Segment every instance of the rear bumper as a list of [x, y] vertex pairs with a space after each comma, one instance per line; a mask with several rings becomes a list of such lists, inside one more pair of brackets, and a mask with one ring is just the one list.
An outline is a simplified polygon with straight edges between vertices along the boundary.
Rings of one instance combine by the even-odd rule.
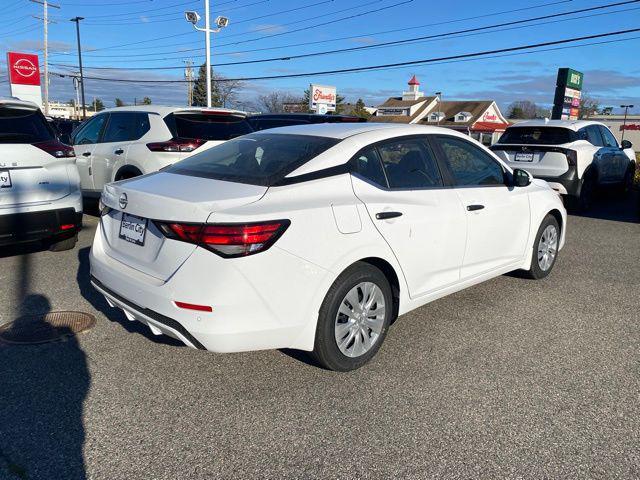
[[[241, 259], [224, 259], [199, 247], [165, 280], [154, 277], [133, 268], [108, 255], [108, 243], [99, 223], [90, 255], [92, 283], [106, 298], [110, 304], [123, 310], [129, 320], [137, 320], [147, 325], [154, 334], [165, 334], [180, 340], [188, 346], [221, 353], [280, 348], [312, 349], [312, 343], [301, 340], [301, 334], [306, 327], [317, 319], [319, 305], [315, 305], [317, 292], [323, 289], [333, 274], [274, 246], [264, 253]], [[178, 308], [176, 301], [213, 307], [211, 313]]]
[[568, 171], [562, 175], [558, 176], [533, 176], [546, 181], [556, 190], [562, 194], [574, 196], [579, 196], [581, 189], [581, 182], [577, 172], [576, 167], [569, 167]]
[[59, 209], [16, 213], [0, 215], [0, 246], [4, 246], [17, 243], [35, 241], [55, 237], [70, 237], [76, 234], [82, 226], [82, 211], [77, 211], [73, 208], [63, 208]]

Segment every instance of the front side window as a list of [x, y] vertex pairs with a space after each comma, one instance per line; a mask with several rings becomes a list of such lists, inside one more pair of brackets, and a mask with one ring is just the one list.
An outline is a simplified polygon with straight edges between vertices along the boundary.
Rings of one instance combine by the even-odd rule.
[[603, 126], [598, 126], [601, 132], [602, 136], [604, 140], [605, 146], [618, 148], [618, 144], [616, 139], [609, 129]]
[[141, 138], [150, 128], [149, 123], [148, 114], [144, 113], [130, 112], [123, 112], [119, 113], [112, 113], [106, 129], [103, 141], [104, 143], [132, 141]]
[[444, 159], [456, 185], [459, 186], [472, 186], [505, 185], [504, 176], [504, 171], [497, 161], [493, 159], [490, 155], [471, 143], [465, 140], [453, 137], [445, 136], [438, 136], [436, 139], [444, 154]]
[[163, 171], [171, 173], [257, 185], [272, 186], [282, 180], [285, 176], [338, 143], [339, 139], [304, 135], [272, 134], [266, 132], [247, 135], [221, 144], [176, 163]]
[[0, 144], [33, 143], [48, 141], [54, 138], [53, 132], [42, 115], [38, 110], [18, 108], [7, 106], [0, 106]]
[[435, 160], [431, 152], [423, 141], [413, 139], [409, 140], [402, 140], [385, 143], [379, 146], [378, 150], [390, 188], [406, 189], [411, 188], [425, 188], [442, 186], [442, 180]]
[[79, 145], [94, 144], [98, 142], [107, 117], [105, 113], [104, 115], [99, 115], [91, 119], [76, 135], [74, 140], [74, 144]]

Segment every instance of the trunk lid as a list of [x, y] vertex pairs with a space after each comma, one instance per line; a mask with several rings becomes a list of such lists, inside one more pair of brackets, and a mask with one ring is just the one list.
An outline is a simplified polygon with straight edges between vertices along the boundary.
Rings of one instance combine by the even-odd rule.
[[[183, 223], [205, 223], [210, 214], [257, 201], [265, 194], [267, 187], [161, 172], [107, 185], [103, 191], [102, 202], [113, 210], [102, 217], [106, 253], [113, 258], [137, 270], [162, 280], [169, 278], [187, 259], [197, 247], [192, 244], [166, 238], [153, 220], [171, 221]], [[122, 228], [124, 214], [138, 216], [146, 226], [143, 246], [121, 237], [127, 235]], [[136, 222], [135, 218], [126, 217], [124, 220]], [[131, 226], [131, 223], [126, 223], [124, 227]]]

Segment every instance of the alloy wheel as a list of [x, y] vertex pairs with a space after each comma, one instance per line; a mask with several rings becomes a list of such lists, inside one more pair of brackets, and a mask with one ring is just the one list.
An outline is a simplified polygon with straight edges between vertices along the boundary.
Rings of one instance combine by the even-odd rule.
[[538, 264], [541, 270], [547, 272], [551, 267], [556, 257], [558, 245], [558, 231], [555, 225], [548, 225], [544, 230], [540, 238], [537, 251], [538, 259]]

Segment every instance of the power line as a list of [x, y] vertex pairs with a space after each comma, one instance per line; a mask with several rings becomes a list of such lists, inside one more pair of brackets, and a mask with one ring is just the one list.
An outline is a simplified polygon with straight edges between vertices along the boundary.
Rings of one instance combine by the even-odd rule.
[[[503, 31], [513, 29], [514, 26], [526, 23], [554, 18], [550, 21], [525, 26], [528, 27], [552, 24], [567, 21], [571, 21], [598, 16], [615, 14], [638, 10], [638, 7], [619, 11], [599, 13], [570, 18], [556, 19], [558, 17], [582, 13], [625, 4], [639, 3], [640, 0], [629, 0], [605, 6], [593, 7], [566, 12], [535, 17], [531, 18], [460, 30], [443, 33], [386, 42], [376, 44], [317, 52], [313, 52], [290, 56], [211, 64], [215, 66], [225, 66], [251, 64], [278, 61], [288, 61], [303, 58], [341, 53], [418, 43], [453, 36], [457, 38], [468, 36], [463, 34], [475, 33], [502, 27]], [[139, 67], [135, 68], [125, 67], [86, 67], [95, 70], [165, 70], [182, 69], [182, 66], [164, 66], [162, 67]], [[76, 68], [76, 65], [60, 64], [53, 64], [62, 67]], [[497, 33], [493, 31], [483, 33]]]
[[[356, 35], [326, 39], [318, 41], [297, 43], [278, 46], [235, 51], [216, 51], [216, 55], [230, 55], [255, 52], [310, 45], [333, 42], [375, 35], [380, 35], [424, 28], [434, 26], [438, 26], [495, 16], [502, 15], [567, 3], [571, 3], [573, 0], [561, 0], [547, 3], [534, 5], [523, 8], [508, 10], [469, 17], [448, 20], [440, 22], [426, 24], [383, 31], [363, 33]], [[155, 52], [153, 53], [131, 54], [125, 55], [121, 54], [105, 55], [87, 55], [87, 57], [94, 58], [105, 58], [118, 57], [116, 58], [164, 55]], [[135, 51], [186, 45], [192, 45], [193, 42], [183, 43], [135, 48]], [[157, 61], [171, 59], [182, 59], [183, 55], [175, 57], [165, 57], [148, 61]], [[181, 53], [188, 52], [202, 51], [204, 48], [180, 50]], [[66, 55], [67, 53], [60, 52], [56, 55]], [[97, 51], [96, 48], [90, 51]], [[170, 53], [180, 53], [178, 52], [167, 52]]]
[[[459, 60], [520, 51], [559, 45], [575, 42], [640, 32], [640, 28], [624, 30], [558, 40], [478, 52], [416, 60], [360, 67], [310, 72], [279, 75], [218, 79], [219, 82], [244, 81], [269, 80], [287, 78], [297, 78], [313, 76], [328, 75], [360, 72], [413, 65], [417, 65], [434, 63], [455, 60]], [[97, 77], [86, 77], [84, 78], [95, 80], [118, 82], [157, 83], [184, 83], [186, 80], [152, 80], [124, 79]], [[622, 39], [616, 41], [626, 41], [638, 38], [638, 37]], [[56, 72], [58, 76], [65, 77], [70, 75]], [[588, 46], [586, 44], [577, 46]]]

